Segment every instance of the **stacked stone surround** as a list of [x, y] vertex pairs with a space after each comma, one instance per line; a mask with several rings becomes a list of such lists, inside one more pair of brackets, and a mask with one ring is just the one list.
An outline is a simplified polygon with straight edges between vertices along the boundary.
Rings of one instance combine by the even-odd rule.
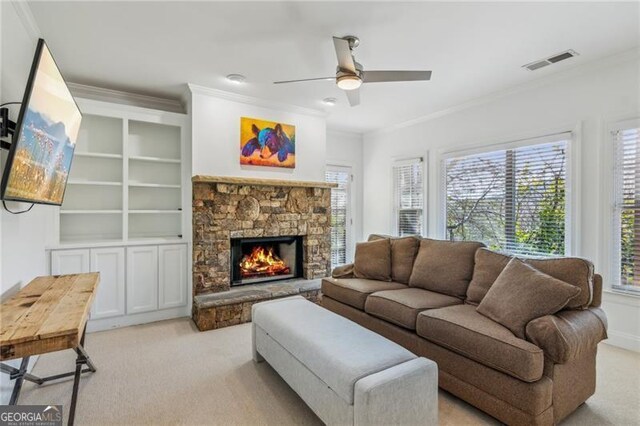
[[[231, 251], [230, 239], [281, 236], [303, 236], [303, 276], [307, 281], [330, 275], [330, 192], [333, 185], [322, 182], [310, 182], [202, 176], [194, 176], [192, 180], [193, 186], [193, 283], [194, 305], [193, 313], [195, 324], [208, 324], [207, 329], [247, 321], [247, 307], [218, 304], [214, 310], [198, 308], [199, 295], [230, 291], [231, 269], [230, 261]], [[317, 293], [314, 289], [309, 295], [314, 300]], [[233, 314], [233, 319], [226, 314], [221, 317], [222, 312]], [[211, 315], [221, 316], [216, 320]], [[205, 312], [210, 312], [204, 319]]]

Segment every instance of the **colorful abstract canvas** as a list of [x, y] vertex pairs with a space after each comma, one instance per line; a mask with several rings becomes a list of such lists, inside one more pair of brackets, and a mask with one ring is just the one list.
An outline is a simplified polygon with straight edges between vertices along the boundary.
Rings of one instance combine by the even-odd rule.
[[240, 158], [241, 165], [248, 165], [274, 167], [295, 168], [295, 126], [287, 124], [251, 118], [241, 117], [240, 146], [241, 153]]

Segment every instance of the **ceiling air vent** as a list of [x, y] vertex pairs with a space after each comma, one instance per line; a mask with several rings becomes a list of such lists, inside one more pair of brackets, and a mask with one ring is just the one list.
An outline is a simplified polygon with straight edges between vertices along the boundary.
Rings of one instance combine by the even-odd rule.
[[559, 53], [550, 57], [527, 64], [522, 66], [530, 71], [534, 71], [539, 69], [573, 57], [580, 55], [573, 50], [567, 50], [567, 51]]

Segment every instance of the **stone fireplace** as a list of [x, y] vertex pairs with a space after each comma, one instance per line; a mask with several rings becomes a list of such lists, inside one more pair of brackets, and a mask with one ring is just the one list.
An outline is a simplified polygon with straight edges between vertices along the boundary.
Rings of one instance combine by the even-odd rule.
[[[221, 300], [226, 292], [261, 285], [273, 287], [274, 283], [257, 284], [268, 280], [300, 278], [306, 280], [312, 280], [330, 275], [330, 192], [333, 185], [323, 182], [308, 182], [226, 177], [193, 176], [193, 273], [194, 319], [201, 329], [201, 325], [196, 317], [204, 315], [203, 301], [207, 295], [217, 294], [207, 299]], [[268, 248], [281, 261], [288, 263], [289, 272], [283, 269], [271, 274], [246, 274], [243, 278], [239, 266], [244, 257], [252, 255], [248, 246], [259, 242], [262, 237], [263, 249], [267, 250], [262, 256], [268, 255]], [[239, 284], [251, 284], [251, 286], [235, 287]]]

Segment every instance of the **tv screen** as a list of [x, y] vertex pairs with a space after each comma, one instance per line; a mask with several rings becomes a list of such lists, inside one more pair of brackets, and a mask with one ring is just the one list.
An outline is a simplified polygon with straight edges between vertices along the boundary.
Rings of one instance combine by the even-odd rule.
[[35, 55], [17, 122], [2, 181], [2, 199], [44, 204], [62, 205], [66, 186], [82, 116], [44, 40], [39, 39]]

